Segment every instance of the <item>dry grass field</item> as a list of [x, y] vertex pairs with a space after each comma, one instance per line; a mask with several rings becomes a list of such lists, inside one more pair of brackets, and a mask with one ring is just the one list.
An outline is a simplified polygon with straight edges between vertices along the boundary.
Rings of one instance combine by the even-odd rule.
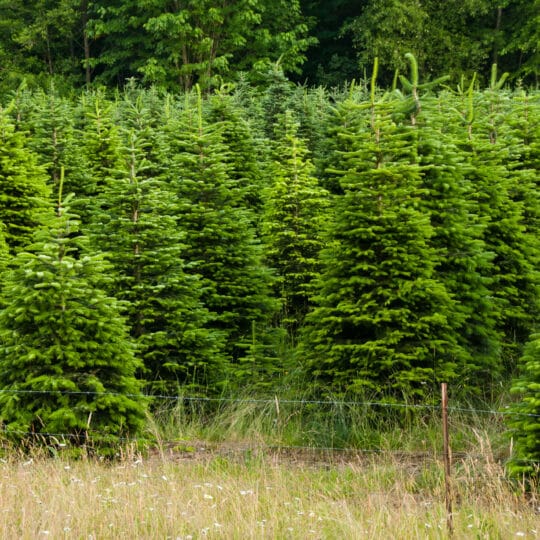
[[[312, 459], [306, 454], [296, 456], [239, 447], [229, 451], [196, 449], [185, 452], [172, 449], [145, 456], [129, 452], [116, 461], [106, 462], [91, 459], [67, 460], [60, 458], [31, 457], [4, 458], [0, 463], [0, 539], [10, 539], [211, 539], [439, 539], [448, 538], [446, 519], [442, 465], [438, 459], [400, 458], [393, 454], [372, 456], [343, 456], [338, 460]], [[454, 539], [487, 539], [540, 538], [540, 502], [531, 495], [525, 496], [505, 479], [502, 468], [487, 455], [482, 458], [454, 460]]]

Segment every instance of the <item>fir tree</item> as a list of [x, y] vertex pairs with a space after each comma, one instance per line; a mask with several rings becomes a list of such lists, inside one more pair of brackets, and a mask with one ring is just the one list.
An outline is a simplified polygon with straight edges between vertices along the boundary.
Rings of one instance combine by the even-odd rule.
[[513, 370], [522, 352], [522, 347], [534, 329], [538, 316], [538, 273], [535, 268], [535, 263], [538, 259], [538, 239], [527, 232], [523, 196], [524, 185], [520, 185], [521, 175], [514, 174], [515, 163], [512, 155], [514, 150], [511, 141], [507, 141], [498, 133], [505, 122], [504, 118], [508, 107], [508, 99], [499, 93], [490, 90], [478, 96], [470, 108], [474, 107], [467, 133], [461, 135], [461, 147], [467, 156], [466, 180], [469, 184], [478, 215], [487, 222], [482, 236], [488, 252], [495, 254], [488, 277], [497, 315], [497, 329], [502, 335], [502, 359], [507, 370]]
[[56, 89], [51, 85], [47, 92], [37, 90], [32, 96], [30, 107], [22, 124], [23, 128], [30, 133], [29, 147], [39, 156], [40, 164], [46, 167], [50, 185], [58, 186], [62, 167], [70, 174], [71, 170], [68, 161], [69, 156], [76, 154], [71, 148], [75, 143], [74, 124], [76, 117], [72, 100], [61, 97]]
[[[190, 272], [201, 275], [202, 297], [203, 303], [216, 317], [214, 327], [225, 332], [227, 337], [227, 352], [236, 360], [243, 358], [251, 346], [253, 324], [263, 332], [275, 306], [270, 296], [271, 275], [261, 262], [261, 247], [256, 239], [249, 212], [240, 205], [245, 194], [229, 176], [229, 158], [222, 141], [221, 126], [218, 122], [210, 125], [203, 120], [200, 96], [197, 107], [192, 108], [188, 105], [180, 117], [171, 121], [167, 128], [169, 140], [169, 158], [166, 164], [168, 182], [176, 195], [176, 212], [178, 225], [185, 233], [185, 248], [183, 253]], [[242, 371], [237, 362], [236, 375]]]
[[457, 120], [455, 112], [448, 106], [449, 96], [445, 94], [435, 98], [430, 91], [445, 78], [421, 84], [415, 57], [409, 53], [408, 58], [411, 65], [410, 79], [400, 76], [404, 91], [395, 90], [395, 94], [400, 98], [399, 114], [394, 117], [398, 121], [415, 126], [418, 131], [416, 150], [422, 173], [422, 185], [426, 195], [422, 198], [422, 204], [430, 218], [433, 234], [430, 239], [430, 245], [435, 248], [436, 258], [435, 270], [437, 279], [441, 281], [454, 300], [454, 310], [447, 316], [462, 347], [461, 363], [458, 368], [461, 392], [485, 392], [485, 383], [501, 374], [500, 349], [500, 336], [496, 329], [496, 307], [491, 299], [488, 277], [492, 256], [486, 249], [483, 238], [486, 221], [477, 215], [471, 185], [466, 183], [464, 173], [467, 169], [466, 158], [460, 150], [452, 133], [447, 131], [447, 126]]
[[266, 177], [263, 173], [264, 159], [260, 148], [261, 144], [254, 136], [254, 131], [244, 117], [240, 108], [235, 102], [234, 97], [227, 92], [227, 88], [224, 88], [209, 99], [208, 105], [209, 109], [206, 120], [209, 124], [217, 122], [220, 126], [220, 131], [223, 145], [227, 152], [224, 155], [231, 185], [240, 191], [240, 198], [239, 205], [253, 212], [254, 222], [257, 222], [262, 206], [262, 192], [267, 183]]
[[223, 337], [220, 332], [210, 330], [210, 314], [200, 301], [202, 290], [198, 277], [185, 272], [183, 257], [183, 234], [176, 224], [172, 192], [152, 175], [152, 164], [144, 157], [151, 143], [144, 129], [137, 133], [132, 130], [127, 134], [127, 143], [124, 151], [127, 163], [125, 176], [109, 178], [96, 200], [99, 208], [92, 217], [92, 237], [112, 264], [110, 289], [118, 299], [127, 302], [127, 314], [132, 336], [138, 347], [138, 354], [146, 367], [143, 374], [150, 392], [171, 393], [176, 394], [180, 385], [198, 389], [209, 386], [217, 389], [225, 376], [225, 359], [223, 353]]
[[137, 435], [144, 424], [145, 403], [139, 396], [141, 386], [134, 376], [137, 364], [125, 321], [120, 314], [120, 307], [116, 299], [105, 294], [98, 286], [107, 267], [101, 257], [88, 251], [86, 237], [72, 234], [77, 231], [77, 221], [67, 208], [59, 205], [57, 215], [43, 228], [36, 232], [32, 246], [15, 257], [13, 267], [4, 284], [1, 304], [6, 306], [0, 313], [0, 417], [7, 434], [14, 440], [34, 442], [65, 439], [70, 445], [94, 448], [100, 452], [113, 454], [122, 437]]
[[527, 344], [520, 362], [520, 374], [513, 383], [512, 392], [521, 399], [510, 408], [509, 422], [512, 429], [512, 435], [515, 446], [513, 455], [508, 466], [511, 474], [518, 477], [526, 477], [530, 480], [538, 480], [540, 476], [540, 334], [532, 334]]
[[277, 271], [278, 279], [275, 286], [282, 303], [280, 322], [287, 329], [292, 343], [296, 341], [297, 332], [310, 308], [310, 297], [313, 292], [313, 281], [321, 273], [319, 253], [323, 246], [322, 231], [329, 204], [327, 192], [319, 186], [315, 173], [315, 168], [309, 158], [305, 143], [297, 136], [298, 126], [288, 111], [278, 125], [277, 131], [283, 131], [275, 146], [275, 161], [271, 169], [273, 184], [268, 190], [265, 200], [266, 205], [263, 223], [263, 231], [266, 248], [265, 255], [269, 265]]
[[495, 325], [499, 314], [491, 295], [489, 278], [493, 254], [488, 251], [484, 242], [485, 218], [477, 215], [473, 187], [464, 180], [468, 168], [466, 158], [455, 143], [452, 135], [444, 132], [444, 124], [451, 122], [450, 114], [439, 108], [439, 104], [444, 101], [443, 97], [438, 100], [425, 101], [419, 127], [418, 154], [423, 171], [422, 178], [427, 195], [423, 199], [423, 206], [429, 214], [433, 232], [430, 242], [437, 252], [436, 275], [455, 300], [453, 310], [448, 316], [464, 352], [459, 370], [460, 375], [459, 384], [462, 392], [486, 392], [486, 384], [502, 375], [500, 354], [501, 337]]
[[30, 241], [32, 233], [39, 226], [48, 206], [51, 192], [46, 182], [47, 177], [43, 168], [39, 166], [37, 156], [26, 147], [26, 136], [21, 132], [17, 131], [5, 111], [0, 110], [0, 221], [4, 223], [5, 229], [5, 240], [11, 250], [15, 252], [23, 248]]
[[421, 169], [416, 151], [418, 132], [411, 126], [397, 126], [392, 119], [400, 103], [376, 101], [373, 82], [371, 104], [359, 105], [349, 102], [344, 105], [343, 124], [340, 139], [347, 141], [348, 150], [341, 154], [340, 182], [344, 194], [336, 199], [334, 222], [330, 231], [329, 247], [323, 251], [324, 268], [314, 311], [307, 316], [301, 351], [306, 356], [308, 372], [337, 392], [375, 392], [389, 398], [401, 396], [424, 397], [435, 381], [455, 379], [462, 352], [448, 315], [454, 310], [454, 304], [444, 286], [436, 277], [437, 253], [430, 243], [433, 232], [429, 215], [422, 209], [421, 198], [426, 194], [421, 179]]
[[120, 130], [115, 114], [116, 110], [113, 104], [105, 99], [101, 92], [83, 94], [78, 108], [75, 113], [81, 116], [76, 123], [74, 132], [75, 144], [70, 144], [65, 156], [67, 170], [69, 174], [66, 181], [66, 191], [75, 194], [74, 209], [80, 216], [83, 227], [88, 224], [95, 209], [95, 198], [100, 195], [108, 178], [121, 176], [125, 174], [125, 162], [123, 158]]

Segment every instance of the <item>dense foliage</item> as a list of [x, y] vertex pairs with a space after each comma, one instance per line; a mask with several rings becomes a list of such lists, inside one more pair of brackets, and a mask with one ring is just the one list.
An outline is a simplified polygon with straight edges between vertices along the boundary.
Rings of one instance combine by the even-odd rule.
[[278, 63], [287, 74], [309, 84], [338, 85], [353, 78], [365, 78], [376, 56], [380, 58], [382, 80], [389, 84], [396, 69], [405, 70], [404, 53], [413, 52], [430, 80], [448, 72], [457, 80], [476, 71], [484, 81], [488, 82], [491, 63], [495, 62], [511, 74], [514, 81], [523, 80], [533, 85], [538, 83], [539, 57], [540, 0], [507, 0], [496, 2], [489, 0], [355, 0], [241, 0], [233, 2], [210, 0], [160, 0], [154, 1], [112, 0], [0, 0], [0, 88], [13, 89], [23, 80], [40, 87], [52, 78], [66, 86], [90, 84], [123, 85], [131, 78], [173, 90], [188, 89], [197, 83], [204, 89], [219, 87], [223, 81], [237, 81], [243, 76], [260, 83], [268, 81], [271, 66]]
[[521, 365], [521, 376], [517, 378], [511, 390], [520, 397], [520, 401], [513, 405], [510, 423], [513, 428], [513, 436], [516, 447], [516, 451], [509, 467], [512, 474], [518, 477], [529, 477], [538, 480], [540, 476], [540, 387], [539, 383], [540, 377], [540, 338], [539, 334], [533, 334], [526, 346], [523, 356], [520, 361]]
[[140, 397], [141, 382], [134, 377], [138, 363], [118, 301], [102, 292], [103, 274], [107, 269], [101, 255], [88, 251], [85, 237], [77, 234], [77, 220], [59, 204], [56, 216], [50, 216], [34, 235], [34, 244], [17, 254], [3, 283], [0, 317], [0, 403], [1, 417], [7, 434], [11, 439], [34, 442], [41, 434], [48, 440], [52, 435], [58, 442], [64, 438], [68, 444], [84, 445], [94, 450], [110, 453], [120, 438], [136, 434], [142, 429], [145, 413], [144, 399]]
[[[285, 78], [286, 56], [267, 70], [265, 86], [244, 79], [210, 90], [227, 72], [219, 62], [209, 71], [201, 60], [194, 69], [177, 66], [183, 92], [168, 93], [169, 82], [148, 89], [132, 81], [122, 90], [90, 89], [68, 96], [52, 84], [46, 92], [22, 85], [6, 96], [0, 118], [0, 423], [17, 440], [35, 434], [66, 433], [74, 443], [106, 446], [141, 430], [146, 405], [140, 394], [195, 392], [207, 396], [245, 390], [275, 394], [303, 380], [302, 391], [313, 395], [421, 402], [433, 399], [440, 381], [450, 382], [456, 398], [493, 398], [513, 375], [525, 409], [534, 404], [538, 373], [534, 368], [539, 311], [540, 209], [538, 178], [540, 127], [540, 93], [519, 87], [510, 91], [493, 68], [486, 88], [481, 90], [475, 77], [458, 84], [420, 76], [422, 62], [410, 54], [404, 55], [410, 74], [397, 77], [390, 91], [377, 87], [377, 61], [369, 84], [350, 84], [345, 90], [297, 87]], [[530, 437], [518, 435], [525, 459], [535, 459]], [[523, 416], [519, 433], [535, 432], [534, 416]], [[71, 214], [56, 194], [69, 191]], [[257, 13], [271, 13], [271, 2], [261, 2]], [[110, 27], [111, 35], [129, 28]]]

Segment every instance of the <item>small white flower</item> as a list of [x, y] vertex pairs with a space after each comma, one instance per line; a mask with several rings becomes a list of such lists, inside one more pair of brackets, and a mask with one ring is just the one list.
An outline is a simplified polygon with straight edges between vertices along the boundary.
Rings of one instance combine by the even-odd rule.
[[209, 500], [213, 500], [213, 496], [209, 494], [205, 493], [203, 496], [204, 499]]
[[522, 537], [526, 536], [525, 535], [525, 532], [519, 531], [515, 533], [515, 536]]

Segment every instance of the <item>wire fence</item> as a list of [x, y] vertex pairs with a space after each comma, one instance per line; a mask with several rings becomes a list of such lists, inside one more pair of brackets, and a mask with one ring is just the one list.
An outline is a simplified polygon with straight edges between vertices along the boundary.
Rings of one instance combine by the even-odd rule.
[[[0, 389], [0, 394], [25, 395], [110, 396], [123, 397], [178, 404], [185, 403], [250, 404], [273, 408], [279, 417], [281, 407], [290, 406], [297, 408], [308, 406], [314, 406], [324, 409], [328, 407], [345, 408], [360, 408], [364, 409], [375, 408], [388, 409], [440, 411], [441, 405], [398, 402], [313, 399], [292, 399], [276, 396], [264, 398], [238, 397], [207, 397], [203, 396], [154, 394], [64, 390], [52, 389], [44, 390]], [[409, 451], [375, 448], [343, 447], [339, 446], [270, 444], [260, 443], [249, 445], [240, 451], [259, 451], [273, 453], [296, 452], [328, 457], [335, 454], [351, 458], [380, 455], [391, 456], [400, 459], [411, 459], [415, 461], [441, 461], [440, 452], [415, 450]], [[62, 447], [73, 441], [83, 444], [111, 436], [110, 432], [89, 429], [81, 429], [76, 433], [34, 432], [10, 429], [5, 426], [0, 426], [0, 433], [10, 438], [29, 439], [44, 441], [53, 446]], [[448, 413], [455, 413], [476, 415], [540, 417], [539, 414], [527, 413], [506, 409], [500, 410], [496, 409], [455, 406], [447, 406]], [[193, 454], [194, 450], [189, 447], [189, 441], [160, 439], [153, 442], [161, 447], [172, 447], [176, 453]], [[147, 445], [152, 443], [152, 434], [147, 436], [133, 437], [113, 437], [121, 444]], [[453, 459], [483, 459], [486, 455], [473, 452], [453, 452]], [[219, 454], [221, 442], [204, 444], [214, 447]], [[519, 460], [525, 463], [537, 463], [533, 460]], [[185, 443], [187, 450], [182, 451], [182, 443]], [[231, 444], [227, 449], [231, 452]]]
[[[159, 400], [177, 402], [228, 403], [270, 405], [295, 405], [299, 406], [310, 405], [315, 405], [339, 407], [361, 407], [370, 408], [375, 407], [420, 410], [422, 409], [436, 411], [440, 410], [440, 405], [397, 402], [377, 401], [324, 400], [279, 398], [279, 396], [264, 398], [205, 397], [200, 396], [143, 394], [109, 392], [89, 391], [71, 391], [54, 389], [43, 390], [0, 389], [0, 394], [29, 394], [44, 395], [48, 394], [63, 395], [113, 396], [147, 400]], [[540, 414], [529, 413], [506, 409], [504, 410], [455, 406], [448, 406], [448, 411], [469, 414], [482, 414], [498, 416], [516, 416], [540, 418]]]

